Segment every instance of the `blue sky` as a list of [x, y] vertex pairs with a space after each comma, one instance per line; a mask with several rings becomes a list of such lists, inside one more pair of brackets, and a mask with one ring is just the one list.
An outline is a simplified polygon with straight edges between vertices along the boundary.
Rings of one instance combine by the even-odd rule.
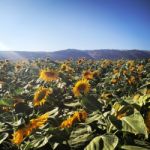
[[150, 50], [150, 0], [0, 0], [0, 50], [16, 50], [39, 51], [48, 51], [60, 50], [69, 48], [82, 49], [141, 49]]

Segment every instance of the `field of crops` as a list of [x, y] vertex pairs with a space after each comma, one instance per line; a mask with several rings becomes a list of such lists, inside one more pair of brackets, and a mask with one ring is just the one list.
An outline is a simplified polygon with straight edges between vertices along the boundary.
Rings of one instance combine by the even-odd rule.
[[111, 150], [115, 149], [136, 150], [146, 150], [150, 149], [150, 59], [146, 60], [118, 60], [114, 61], [108, 60], [101, 60], [97, 61], [81, 58], [76, 61], [71, 59], [64, 61], [58, 61], [54, 62], [48, 58], [43, 60], [39, 59], [30, 61], [23, 60], [18, 62], [12, 62], [8, 60], [0, 61], [0, 150], [30, 150], [34, 149], [41, 150], [83, 150]]

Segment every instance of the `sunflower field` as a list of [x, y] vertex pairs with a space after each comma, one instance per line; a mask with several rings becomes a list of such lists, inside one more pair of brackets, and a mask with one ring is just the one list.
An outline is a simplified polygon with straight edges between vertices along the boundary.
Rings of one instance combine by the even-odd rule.
[[0, 60], [0, 150], [115, 150], [146, 150], [150, 149], [150, 59], [138, 60], [88, 60], [84, 58], [80, 58], [76, 60], [69, 59], [64, 61], [53, 61], [48, 58], [45, 59], [25, 60], [15, 62], [7, 60]]

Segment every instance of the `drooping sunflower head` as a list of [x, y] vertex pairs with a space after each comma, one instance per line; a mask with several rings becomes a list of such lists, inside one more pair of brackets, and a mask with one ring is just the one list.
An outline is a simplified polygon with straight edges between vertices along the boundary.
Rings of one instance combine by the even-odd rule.
[[82, 75], [83, 77], [84, 78], [88, 80], [94, 79], [93, 78], [93, 72], [92, 72], [89, 70], [85, 71], [84, 71]]
[[74, 124], [77, 122], [82, 122], [86, 120], [87, 116], [87, 112], [83, 110], [81, 111], [77, 112], [79, 111], [76, 112], [71, 116], [65, 120], [61, 123], [60, 128], [69, 128]]
[[87, 94], [88, 93], [90, 89], [90, 85], [88, 80], [86, 79], [82, 79], [78, 81], [73, 88], [73, 93], [75, 97], [78, 97], [82, 95], [83, 94]]
[[41, 127], [47, 122], [49, 117], [49, 113], [48, 112], [42, 115], [37, 117], [38, 118], [32, 119], [30, 120], [30, 124], [33, 130], [34, 129]]
[[20, 129], [16, 131], [11, 135], [13, 136], [12, 143], [18, 145], [23, 141], [24, 130], [22, 129]]
[[47, 88], [41, 87], [35, 92], [34, 97], [34, 101], [33, 99], [34, 106], [38, 106], [43, 105], [46, 101], [47, 97], [51, 94], [52, 94], [53, 90], [51, 88]]
[[58, 79], [58, 75], [57, 71], [56, 71], [49, 69], [43, 69], [45, 70], [41, 70], [40, 75], [40, 79], [41, 79], [47, 82], [54, 81]]

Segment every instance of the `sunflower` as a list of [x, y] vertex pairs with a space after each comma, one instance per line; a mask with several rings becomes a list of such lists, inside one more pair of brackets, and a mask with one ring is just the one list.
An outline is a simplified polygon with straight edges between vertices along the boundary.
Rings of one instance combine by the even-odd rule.
[[135, 79], [136, 80], [134, 76], [130, 76], [132, 77], [128, 78], [128, 80], [127, 80], [130, 85], [135, 83]]
[[51, 94], [52, 94], [53, 90], [51, 88], [47, 88], [41, 87], [35, 92], [34, 97], [34, 98], [33, 102], [34, 106], [38, 106], [43, 105], [46, 101], [47, 97]]
[[82, 111], [76, 112], [70, 117], [65, 120], [61, 123], [60, 128], [70, 128], [74, 123], [78, 121], [81, 122], [85, 121], [87, 117], [87, 112], [83, 110]]
[[75, 97], [78, 97], [82, 95], [80, 94], [87, 94], [88, 93], [90, 89], [90, 85], [88, 80], [86, 79], [82, 79], [78, 81], [77, 82], [73, 88], [73, 92]]
[[137, 70], [138, 73], [141, 74], [144, 68], [145, 67], [141, 64], [142, 65], [138, 65]]
[[113, 73], [115, 74], [119, 73], [119, 70], [117, 69], [113, 69]]
[[38, 128], [42, 126], [47, 122], [49, 115], [49, 113], [46, 113], [40, 116], [35, 119], [30, 120], [30, 124], [32, 128], [33, 129], [34, 129]]
[[61, 65], [61, 70], [62, 72], [65, 71], [63, 72], [73, 73], [74, 71], [71, 67], [64, 63], [64, 64]]
[[112, 94], [111, 93], [107, 93], [103, 92], [100, 97], [101, 99], [106, 100], [110, 100], [108, 99], [112, 98]]
[[24, 136], [23, 138], [24, 132], [24, 130], [22, 129], [17, 130], [16, 132], [14, 132], [12, 136], [13, 136], [12, 143], [16, 144], [20, 144], [23, 140]]
[[27, 125], [22, 128], [17, 130], [17, 131], [14, 132], [12, 136], [13, 136], [12, 143], [16, 144], [17, 145], [21, 144], [21, 143], [24, 139], [25, 137], [29, 136], [32, 132], [34, 130], [38, 128], [43, 126], [47, 121], [49, 116], [49, 113], [46, 113], [34, 119], [31, 119]]
[[54, 81], [58, 79], [58, 73], [56, 71], [49, 69], [43, 69], [45, 70], [41, 70], [40, 75], [40, 79], [41, 79], [47, 82]]
[[117, 83], [117, 79], [113, 78], [112, 77], [111, 82], [112, 84], [116, 84]]
[[117, 116], [116, 116], [118, 120], [120, 120], [127, 115], [125, 111], [124, 113], [117, 114]]
[[99, 76], [100, 74], [98, 70], [94, 70], [96, 71], [93, 71], [93, 77], [95, 78]]
[[63, 71], [67, 71], [68, 69], [68, 65], [66, 64], [62, 64], [61, 67], [62, 72]]
[[92, 72], [89, 70], [85, 71], [84, 71], [82, 75], [83, 77], [84, 78], [88, 80], [94, 79], [93, 78], [93, 72]]

